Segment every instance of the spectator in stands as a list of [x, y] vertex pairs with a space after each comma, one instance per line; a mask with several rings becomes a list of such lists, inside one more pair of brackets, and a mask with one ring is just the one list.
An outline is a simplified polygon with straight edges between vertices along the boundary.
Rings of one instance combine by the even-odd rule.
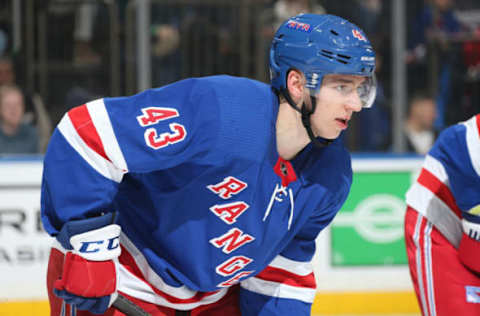
[[407, 118], [404, 125], [404, 131], [406, 135], [407, 143], [407, 150], [413, 152], [424, 155], [428, 152], [434, 143], [437, 134], [434, 128], [434, 121], [436, 117], [436, 109], [435, 98], [424, 92], [417, 92], [411, 100]]
[[40, 142], [39, 148], [42, 153], [45, 150], [52, 131], [52, 124], [50, 116], [44, 105], [41, 96], [35, 93], [28, 93], [22, 89], [17, 85], [15, 69], [13, 61], [8, 57], [0, 57], [0, 87], [7, 86], [17, 86], [21, 91], [23, 95], [24, 108], [24, 112], [22, 120], [26, 123], [34, 125], [38, 131]]
[[[457, 57], [452, 45], [452, 40], [464, 29], [454, 14], [454, 4], [452, 0], [431, 0], [426, 1], [423, 8], [415, 19], [409, 23], [412, 27], [408, 45], [408, 51], [406, 61], [409, 66], [409, 91], [416, 89], [428, 89], [438, 91], [438, 96], [436, 97], [437, 117], [435, 124], [436, 129], [441, 130], [445, 125], [445, 109], [451, 100], [452, 91], [452, 82], [451, 77], [454, 65], [454, 62]], [[432, 70], [437, 74], [433, 79], [427, 77]], [[426, 86], [427, 83], [434, 85]]]
[[49, 115], [44, 105], [41, 96], [35, 93], [28, 93], [19, 86], [17, 84], [15, 68], [13, 61], [8, 57], [0, 57], [0, 87], [4, 86], [15, 85], [22, 91], [25, 107], [23, 119], [24, 122], [34, 125], [38, 131], [40, 139], [40, 151], [44, 152], [48, 143], [52, 130], [52, 123]]
[[2, 86], [0, 89], [0, 154], [31, 154], [39, 152], [39, 138], [36, 128], [32, 125], [23, 121], [25, 112], [25, 106], [24, 97], [21, 90], [15, 86]]

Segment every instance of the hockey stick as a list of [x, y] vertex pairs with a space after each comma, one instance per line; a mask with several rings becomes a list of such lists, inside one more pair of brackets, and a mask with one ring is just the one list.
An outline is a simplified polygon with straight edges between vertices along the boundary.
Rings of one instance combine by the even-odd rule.
[[120, 294], [118, 294], [118, 298], [114, 301], [113, 306], [114, 307], [121, 312], [128, 316], [151, 316], [151, 314], [142, 309], [142, 308], [133, 302], [126, 298]]

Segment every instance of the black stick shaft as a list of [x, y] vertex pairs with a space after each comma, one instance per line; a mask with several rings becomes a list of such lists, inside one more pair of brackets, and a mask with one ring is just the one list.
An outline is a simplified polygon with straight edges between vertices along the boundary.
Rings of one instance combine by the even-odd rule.
[[116, 300], [114, 301], [113, 306], [114, 307], [121, 312], [127, 315], [128, 316], [151, 316], [151, 314], [145, 311], [139, 306], [133, 302], [129, 300], [120, 294], [119, 294]]

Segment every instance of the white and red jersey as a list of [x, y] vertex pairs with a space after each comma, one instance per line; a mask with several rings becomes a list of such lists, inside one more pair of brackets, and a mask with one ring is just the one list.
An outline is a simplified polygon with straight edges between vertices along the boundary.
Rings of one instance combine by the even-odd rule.
[[459, 244], [463, 233], [461, 220], [465, 211], [473, 215], [480, 215], [475, 211], [480, 204], [480, 113], [466, 121], [452, 126], [442, 132], [431, 150], [426, 156], [423, 167], [417, 180], [406, 193], [406, 201], [409, 206], [427, 218], [456, 248]]

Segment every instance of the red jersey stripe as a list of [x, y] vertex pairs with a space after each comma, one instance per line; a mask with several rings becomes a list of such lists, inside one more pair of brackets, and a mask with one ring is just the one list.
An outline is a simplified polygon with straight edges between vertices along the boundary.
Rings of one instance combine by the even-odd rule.
[[87, 145], [89, 147], [101, 156], [107, 160], [110, 161], [108, 157], [105, 152], [103, 144], [99, 135], [94, 125], [87, 108], [85, 104], [74, 108], [68, 112], [69, 117], [74, 127], [78, 134]]
[[289, 285], [297, 287], [310, 288], [316, 289], [316, 285], [315, 278], [313, 272], [307, 275], [303, 276], [289, 272], [285, 270], [277, 268], [271, 267], [267, 267], [261, 272], [257, 275], [255, 277], [266, 281], [270, 281]]
[[461, 211], [456, 204], [455, 199], [449, 188], [434, 175], [429, 171], [424, 168], [423, 167], [417, 181], [433, 193], [445, 203], [457, 216], [457, 217], [462, 218]]

